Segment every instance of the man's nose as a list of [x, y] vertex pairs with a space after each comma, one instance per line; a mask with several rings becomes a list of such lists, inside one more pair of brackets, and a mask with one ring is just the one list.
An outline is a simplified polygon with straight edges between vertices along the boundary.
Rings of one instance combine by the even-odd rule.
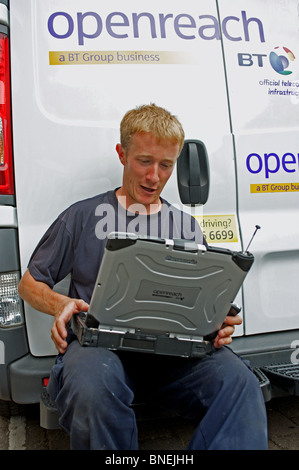
[[158, 182], [159, 180], [159, 166], [157, 165], [151, 165], [151, 166], [148, 170], [147, 175], [147, 179], [152, 182]]

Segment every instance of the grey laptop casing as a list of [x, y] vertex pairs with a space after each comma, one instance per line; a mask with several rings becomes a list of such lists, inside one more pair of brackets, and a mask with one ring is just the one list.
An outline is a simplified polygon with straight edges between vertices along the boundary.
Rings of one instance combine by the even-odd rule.
[[127, 233], [113, 233], [109, 235], [104, 255], [94, 288], [87, 317], [77, 316], [75, 329], [81, 344], [87, 346], [101, 346], [116, 350], [125, 350], [192, 357], [205, 355], [211, 348], [210, 338], [216, 335], [224, 320], [254, 260], [252, 253], [237, 252], [214, 247], [206, 247], [187, 240], [171, 240], [145, 237]]

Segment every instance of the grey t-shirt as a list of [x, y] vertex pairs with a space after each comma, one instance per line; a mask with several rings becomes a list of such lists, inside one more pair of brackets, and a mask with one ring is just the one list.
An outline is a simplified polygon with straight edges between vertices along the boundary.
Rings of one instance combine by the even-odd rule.
[[30, 260], [28, 267], [31, 274], [37, 281], [41, 281], [53, 288], [55, 284], [71, 273], [69, 296], [73, 298], [80, 298], [89, 303], [104, 251], [108, 234], [114, 231], [131, 232], [144, 235], [170, 239], [178, 238], [190, 240], [194, 240], [200, 244], [204, 243], [202, 231], [194, 218], [169, 204], [166, 200], [162, 199], [162, 207], [160, 211], [150, 216], [138, 214], [138, 205], [131, 206], [132, 212], [127, 211], [119, 204], [114, 191], [107, 192], [85, 200], [77, 202], [60, 214], [41, 239]]

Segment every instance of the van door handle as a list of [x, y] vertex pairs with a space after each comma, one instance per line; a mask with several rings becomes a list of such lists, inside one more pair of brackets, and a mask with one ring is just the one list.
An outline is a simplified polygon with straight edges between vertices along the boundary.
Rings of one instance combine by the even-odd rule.
[[202, 205], [206, 203], [209, 195], [209, 166], [207, 150], [203, 142], [196, 140], [186, 140], [177, 162], [177, 179], [179, 192], [182, 203], [188, 205]]

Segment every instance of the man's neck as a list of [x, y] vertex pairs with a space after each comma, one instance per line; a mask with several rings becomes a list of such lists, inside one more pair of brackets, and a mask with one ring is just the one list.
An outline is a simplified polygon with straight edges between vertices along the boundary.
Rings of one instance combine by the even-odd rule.
[[140, 204], [142, 203], [134, 202], [130, 203], [125, 195], [122, 194], [122, 191], [120, 187], [115, 193], [119, 204], [125, 209], [129, 212], [134, 213], [138, 213], [144, 215], [152, 215], [159, 212], [161, 210], [162, 206], [162, 202], [159, 197], [159, 199], [158, 203], [146, 205]]

